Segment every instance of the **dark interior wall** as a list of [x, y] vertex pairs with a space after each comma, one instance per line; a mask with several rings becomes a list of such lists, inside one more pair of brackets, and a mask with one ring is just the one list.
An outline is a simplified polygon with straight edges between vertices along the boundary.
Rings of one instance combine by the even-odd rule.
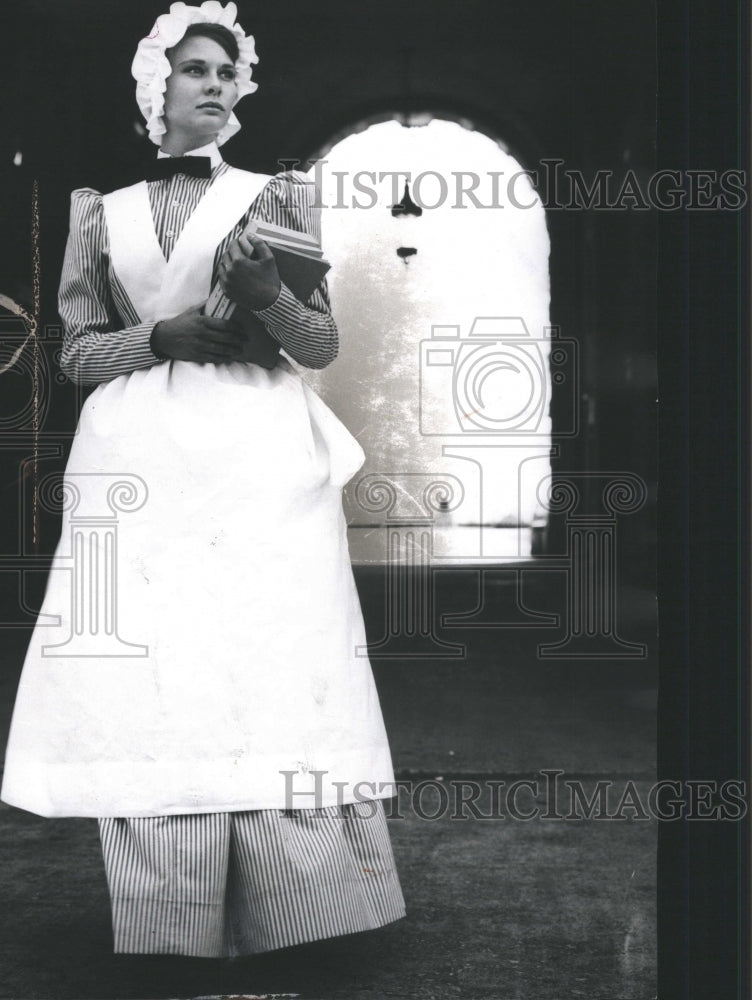
[[[615, 190], [627, 169], [646, 179], [654, 166], [655, 20], [653, 0], [510, 3], [499, 0], [380, 2], [290, 0], [240, 5], [240, 22], [255, 34], [260, 62], [254, 73], [260, 89], [237, 107], [244, 129], [222, 149], [229, 161], [245, 168], [274, 172], [280, 159], [307, 158], [362, 119], [407, 110], [428, 110], [464, 118], [505, 141], [527, 169], [535, 169], [543, 158], [561, 159], [565, 169], [592, 178], [598, 170], [613, 170]], [[129, 66], [137, 43], [164, 5], [142, 0], [119, 4], [74, 0], [60, 6], [32, 0], [4, 14], [10, 55], [4, 92], [13, 94], [0, 153], [3, 176], [3, 223], [15, 252], [6, 259], [2, 291], [28, 301], [30, 292], [29, 203], [32, 179], [38, 182], [41, 215], [42, 321], [54, 324], [56, 286], [66, 237], [69, 190], [86, 184], [105, 191], [136, 180], [155, 147], [135, 130], [140, 121]], [[559, 470], [626, 470], [652, 483], [655, 478], [655, 429], [654, 212], [549, 209], [551, 239], [552, 321], [580, 343], [582, 430], [576, 439], [560, 441]], [[622, 569], [647, 582], [652, 570], [651, 505], [621, 524]], [[57, 387], [50, 420], [70, 424], [70, 387]], [[554, 415], [570, 405], [568, 397], [554, 400]], [[10, 167], [15, 150], [23, 150], [22, 166]]]

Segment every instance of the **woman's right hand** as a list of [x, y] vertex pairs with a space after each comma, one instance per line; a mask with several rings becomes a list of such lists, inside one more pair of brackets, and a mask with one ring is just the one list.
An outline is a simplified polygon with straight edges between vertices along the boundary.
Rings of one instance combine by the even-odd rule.
[[227, 363], [241, 359], [243, 348], [243, 334], [230, 321], [202, 315], [202, 303], [186, 310], [173, 318], [159, 321], [152, 332], [152, 344], [158, 353], [172, 359], [204, 363]]

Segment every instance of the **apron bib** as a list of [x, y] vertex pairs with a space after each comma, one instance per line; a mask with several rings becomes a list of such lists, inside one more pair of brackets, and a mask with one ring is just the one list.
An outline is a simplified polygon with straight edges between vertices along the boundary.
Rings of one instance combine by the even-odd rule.
[[[25, 661], [11, 729], [2, 794], [4, 801], [44, 816], [140, 816], [276, 808], [312, 808], [392, 795], [394, 775], [369, 660], [356, 653], [367, 642], [349, 557], [340, 490], [364, 462], [359, 443], [283, 358], [273, 370], [242, 363], [220, 366], [168, 360], [100, 385], [85, 402], [66, 470], [66, 489], [77, 501], [66, 511], [45, 598]], [[232, 169], [214, 182], [187, 222], [167, 263], [154, 232], [145, 181], [103, 197], [113, 268], [143, 322], [170, 317], [208, 297], [215, 249], [268, 179]], [[84, 559], [111, 577], [117, 614], [102, 610], [97, 629], [81, 629], [81, 606], [102, 582], [82, 586], [76, 567]], [[119, 479], [138, 485], [139, 499], [122, 495], [116, 537], [90, 529]], [[86, 553], [75, 536], [83, 515], [89, 518]], [[112, 650], [113, 628], [131, 648]]]

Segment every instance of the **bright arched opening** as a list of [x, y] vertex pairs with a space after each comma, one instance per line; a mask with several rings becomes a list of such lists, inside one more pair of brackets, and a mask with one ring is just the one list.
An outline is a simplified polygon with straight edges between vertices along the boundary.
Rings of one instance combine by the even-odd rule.
[[330, 277], [331, 299], [341, 338], [340, 358], [326, 370], [305, 375], [360, 441], [367, 456], [365, 466], [347, 489], [346, 506], [354, 561], [381, 561], [373, 505], [365, 500], [364, 486], [381, 478], [393, 485], [409, 519], [411, 502], [418, 521], [425, 513], [426, 477], [449, 483], [448, 500], [435, 510], [434, 557], [459, 560], [530, 555], [531, 525], [542, 516], [537, 489], [550, 472], [549, 245], [544, 209], [523, 167], [493, 139], [453, 122], [435, 119], [420, 127], [405, 127], [394, 120], [374, 125], [337, 143], [314, 170], [321, 187], [323, 248], [333, 267]]

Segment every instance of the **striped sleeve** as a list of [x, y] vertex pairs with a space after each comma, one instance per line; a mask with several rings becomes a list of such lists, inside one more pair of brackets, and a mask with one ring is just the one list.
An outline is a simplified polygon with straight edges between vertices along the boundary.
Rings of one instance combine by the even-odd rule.
[[[324, 278], [305, 305], [299, 302], [288, 288], [282, 283], [279, 296], [273, 304], [255, 313], [289, 356], [307, 368], [322, 369], [334, 360], [338, 353], [338, 331], [332, 315], [326, 280]], [[252, 215], [283, 226], [312, 234], [320, 241], [320, 209], [317, 205], [315, 184], [304, 174], [294, 170], [277, 175], [270, 181], [255, 204]]]
[[115, 302], [108, 278], [108, 246], [101, 193], [84, 187], [73, 192], [71, 198], [70, 230], [64, 259], [58, 304], [64, 332], [60, 364], [63, 371], [72, 381], [85, 384], [101, 383], [140, 368], [150, 367], [160, 359], [152, 352], [149, 341], [155, 323], [138, 323], [138, 317], [124, 294]]

